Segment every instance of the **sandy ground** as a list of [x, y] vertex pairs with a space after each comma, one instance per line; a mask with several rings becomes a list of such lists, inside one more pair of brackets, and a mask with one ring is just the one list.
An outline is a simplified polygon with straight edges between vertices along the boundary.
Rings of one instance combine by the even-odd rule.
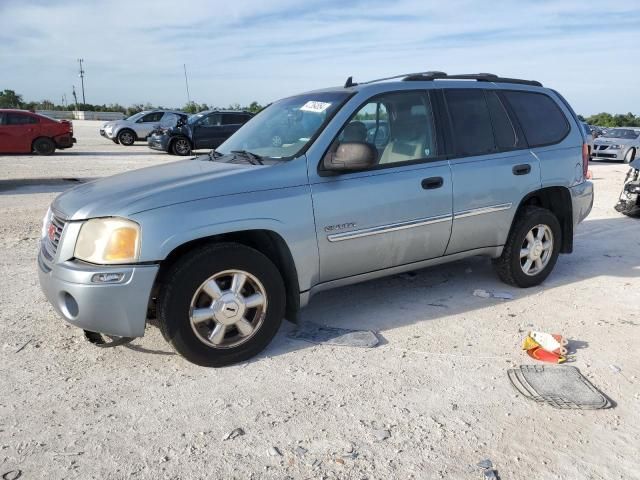
[[[74, 122], [79, 143], [71, 150], [44, 159], [28, 155], [0, 157], [0, 306], [0, 474], [19, 469], [25, 479], [213, 478], [478, 479], [481, 475], [475, 463], [491, 458], [502, 479], [640, 479], [640, 299], [640, 221], [620, 216], [613, 209], [626, 168], [622, 164], [593, 163], [597, 199], [592, 214], [577, 230], [574, 254], [561, 256], [554, 272], [542, 286], [526, 290], [508, 288], [497, 280], [488, 259], [477, 258], [328, 292], [315, 296], [301, 318], [331, 326], [377, 330], [384, 341], [373, 350], [310, 344], [285, 336], [294, 327], [286, 321], [270, 348], [249, 363], [217, 370], [196, 367], [173, 353], [154, 326], [149, 326], [145, 336], [126, 347], [99, 350], [83, 340], [82, 332], [59, 319], [39, 291], [35, 262], [42, 217], [49, 203], [66, 185], [36, 182], [15, 190], [7, 180], [95, 177], [175, 160], [172, 156], [150, 151], [144, 144], [124, 148], [98, 136], [99, 122]], [[519, 349], [522, 338], [532, 328], [565, 334], [577, 347], [574, 364], [617, 404], [613, 409], [598, 411], [555, 410], [517, 396], [505, 376], [509, 367], [533, 362]], [[477, 288], [512, 292], [511, 301], [473, 297]], [[245, 435], [223, 440], [235, 428], [242, 428]], [[381, 441], [377, 430], [388, 430], [391, 436]]]

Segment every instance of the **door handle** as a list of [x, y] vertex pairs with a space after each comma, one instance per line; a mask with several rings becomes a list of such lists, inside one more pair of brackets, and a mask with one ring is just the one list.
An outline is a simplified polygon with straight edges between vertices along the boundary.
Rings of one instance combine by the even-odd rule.
[[512, 170], [514, 175], [525, 175], [531, 172], [531, 165], [529, 164], [520, 164], [522, 165], [518, 165], [514, 166]]
[[431, 177], [422, 180], [421, 185], [423, 189], [434, 189], [442, 187], [443, 183], [443, 178], [441, 177]]

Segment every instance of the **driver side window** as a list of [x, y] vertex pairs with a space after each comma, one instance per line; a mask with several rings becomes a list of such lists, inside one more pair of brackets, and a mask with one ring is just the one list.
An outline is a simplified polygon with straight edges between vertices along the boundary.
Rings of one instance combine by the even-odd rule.
[[400, 163], [431, 158], [437, 155], [436, 138], [431, 105], [428, 94], [423, 92], [399, 92], [376, 97], [360, 108], [344, 127], [338, 136], [334, 148], [338, 147], [342, 143], [367, 143], [374, 147], [378, 153], [377, 164], [382, 165]]

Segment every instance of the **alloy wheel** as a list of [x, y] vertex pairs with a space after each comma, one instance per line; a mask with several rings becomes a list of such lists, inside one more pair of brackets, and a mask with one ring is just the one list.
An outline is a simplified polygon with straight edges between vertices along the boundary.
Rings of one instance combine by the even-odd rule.
[[265, 289], [261, 282], [254, 276], [247, 272], [239, 270], [227, 270], [216, 274], [204, 281], [196, 291], [191, 302], [189, 315], [191, 326], [198, 339], [208, 346], [217, 349], [231, 348], [236, 347], [248, 341], [260, 328], [266, 315], [267, 305], [267, 297]]
[[520, 250], [520, 265], [524, 273], [529, 276], [535, 276], [544, 270], [552, 256], [553, 248], [553, 234], [551, 230], [547, 225], [540, 224], [533, 227], [526, 235]]

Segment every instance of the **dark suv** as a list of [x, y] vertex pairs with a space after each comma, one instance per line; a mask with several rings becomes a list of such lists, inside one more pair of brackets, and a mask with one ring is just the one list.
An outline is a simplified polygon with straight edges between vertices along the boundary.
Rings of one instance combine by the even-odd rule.
[[207, 149], [213, 149], [219, 146], [254, 115], [248, 111], [233, 111], [211, 110], [197, 113], [186, 119], [180, 121], [174, 126], [170, 128], [161, 128], [154, 131], [148, 138], [148, 146], [152, 149], [165, 151], [177, 155], [190, 155], [192, 150]]

